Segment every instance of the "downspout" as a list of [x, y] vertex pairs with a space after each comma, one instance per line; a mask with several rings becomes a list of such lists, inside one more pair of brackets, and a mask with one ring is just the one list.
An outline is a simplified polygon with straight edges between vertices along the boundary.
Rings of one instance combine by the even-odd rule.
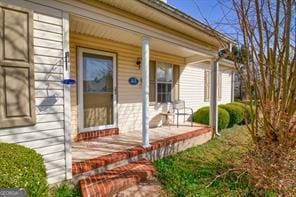
[[213, 127], [215, 135], [220, 136], [222, 136], [221, 135], [218, 130], [218, 87], [218, 82], [217, 78], [219, 69], [219, 60], [220, 60], [228, 55], [232, 50], [232, 46], [233, 45], [229, 44], [229, 48], [225, 50], [219, 50], [218, 52], [218, 56], [214, 57], [213, 61], [212, 62], [212, 68], [211, 77], [213, 77], [212, 81], [212, 85], [213, 87], [211, 91], [212, 96], [211, 97], [211, 118], [210, 116], [211, 122], [211, 127]]

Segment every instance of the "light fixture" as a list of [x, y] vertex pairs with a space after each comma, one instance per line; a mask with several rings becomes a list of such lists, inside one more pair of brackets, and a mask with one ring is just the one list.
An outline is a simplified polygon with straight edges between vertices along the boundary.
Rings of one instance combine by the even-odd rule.
[[136, 63], [139, 69], [140, 71], [141, 69], [141, 58], [138, 57]]

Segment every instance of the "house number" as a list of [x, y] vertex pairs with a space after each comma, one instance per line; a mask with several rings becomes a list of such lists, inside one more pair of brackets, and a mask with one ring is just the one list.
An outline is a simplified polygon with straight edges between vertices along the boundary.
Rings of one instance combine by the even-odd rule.
[[136, 85], [140, 82], [139, 81], [136, 77], [130, 77], [128, 80], [129, 84], [132, 85]]

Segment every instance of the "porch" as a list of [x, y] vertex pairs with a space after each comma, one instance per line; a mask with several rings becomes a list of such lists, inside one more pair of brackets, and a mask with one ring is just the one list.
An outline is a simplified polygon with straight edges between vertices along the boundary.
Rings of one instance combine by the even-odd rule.
[[[159, 34], [144, 33], [114, 25], [101, 23], [74, 15], [70, 15], [70, 52], [71, 78], [77, 79], [77, 85], [71, 87], [71, 135], [72, 140], [82, 133], [113, 128], [118, 129], [120, 134], [129, 138], [136, 139], [130, 142], [149, 148], [150, 141], [161, 137], [153, 134], [154, 128], [150, 131], [149, 127], [161, 126], [163, 121], [159, 114], [167, 111], [167, 103], [179, 100], [187, 100], [185, 105], [196, 111], [200, 106], [209, 105], [209, 101], [195, 104], [197, 99], [203, 100], [202, 96], [199, 91], [200, 98], [192, 97], [190, 88], [194, 81], [188, 78], [193, 76], [183, 76], [182, 72], [191, 66], [202, 62], [201, 69], [197, 71], [203, 76], [203, 70], [218, 67], [214, 50], [207, 50], [205, 46], [190, 44], [176, 36], [164, 37]], [[212, 80], [217, 82], [217, 72], [213, 72]], [[98, 71], [99, 66], [94, 66], [93, 62], [109, 72]], [[83, 148], [87, 145], [81, 143], [73, 145]], [[172, 98], [163, 100], [162, 94]], [[87, 159], [90, 154], [82, 154], [85, 158], [79, 160]], [[108, 151], [115, 152], [114, 148], [107, 147]], [[130, 79], [137, 80], [135, 84], [130, 83]], [[185, 128], [181, 128], [174, 132], [181, 132]], [[76, 162], [75, 149], [72, 154]], [[215, 129], [214, 118], [211, 126]], [[216, 114], [214, 106], [211, 113]], [[93, 154], [101, 155], [100, 151]], [[198, 89], [203, 89], [200, 83]], [[103, 64], [108, 61], [108, 66]], [[157, 76], [160, 69], [161, 75]], [[115, 142], [118, 137], [113, 137]], [[172, 135], [178, 134], [173, 132]]]
[[[71, 115], [72, 139], [84, 134], [93, 138], [88, 140], [72, 142], [72, 171], [73, 181], [80, 184], [83, 195], [88, 196], [118, 191], [145, 179], [151, 174], [153, 166], [150, 162], [206, 142], [212, 138], [212, 128], [216, 129], [217, 105], [217, 75], [218, 65], [216, 47], [208, 45], [198, 40], [190, 41], [179, 34], [152, 25], [147, 27], [143, 21], [138, 22], [122, 19], [112, 25], [109, 21], [103, 21], [99, 18], [92, 19], [72, 14], [69, 18], [69, 36], [71, 77], [77, 80], [77, 85], [71, 87]], [[212, 70], [211, 119], [211, 128], [204, 125], [194, 124], [192, 128], [187, 122], [178, 127], [174, 125], [168, 126], [163, 125], [163, 119], [159, 113], [170, 111], [167, 104], [175, 101], [186, 100], [186, 105], [194, 110], [203, 105], [210, 105], [209, 101], [203, 102], [198, 106], [192, 106], [199, 99], [191, 96], [194, 83], [194, 76], [182, 74], [190, 66], [195, 67], [202, 66], [200, 70], [195, 70], [203, 76], [205, 69]], [[105, 136], [105, 130], [109, 130], [112, 136]], [[97, 130], [100, 136], [93, 135]], [[198, 90], [204, 89], [199, 85]], [[201, 96], [200, 91], [196, 95]], [[102, 138], [100, 133], [104, 133]]]
[[[119, 152], [125, 151], [142, 145], [142, 134], [140, 130], [135, 132], [121, 132], [120, 134], [116, 135], [101, 137], [93, 139], [94, 140], [76, 142], [72, 143], [72, 156], [73, 156], [72, 160], [74, 163], [83, 161], [104, 156], [114, 153]], [[168, 140], [177, 136], [185, 135], [194, 131], [210, 131], [209, 127], [199, 124], [194, 124], [191, 128], [190, 123], [186, 123], [182, 124], [178, 127], [175, 125], [166, 126], [168, 125], [150, 129], [150, 136], [151, 144], [155, 144], [157, 142], [162, 141], [164, 142]]]
[[142, 135], [141, 131], [133, 132], [121, 132], [117, 135], [101, 137], [89, 140], [72, 143], [72, 169], [73, 179], [76, 183], [80, 180], [99, 174], [105, 173], [109, 170], [114, 169], [145, 159], [149, 161], [153, 161], [171, 155], [175, 154], [180, 151], [184, 150], [193, 146], [203, 144], [212, 138], [212, 129], [206, 125], [194, 124], [192, 127], [189, 122], [185, 122], [178, 127], [175, 125], [152, 128], [149, 130], [150, 134], [150, 147], [142, 147]]

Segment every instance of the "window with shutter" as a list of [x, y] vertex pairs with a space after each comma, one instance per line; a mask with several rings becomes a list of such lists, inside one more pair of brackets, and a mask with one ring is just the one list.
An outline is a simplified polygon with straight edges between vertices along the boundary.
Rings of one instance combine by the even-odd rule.
[[206, 70], [205, 69], [204, 76], [204, 101], [207, 102], [209, 101], [210, 91], [210, 75], [211, 75], [210, 71]]
[[32, 34], [33, 36], [32, 19], [33, 15], [32, 11], [14, 6], [7, 6], [0, 3], [0, 84], [0, 128], [7, 128], [11, 127], [31, 125], [35, 123], [34, 85], [33, 51], [33, 41]]

